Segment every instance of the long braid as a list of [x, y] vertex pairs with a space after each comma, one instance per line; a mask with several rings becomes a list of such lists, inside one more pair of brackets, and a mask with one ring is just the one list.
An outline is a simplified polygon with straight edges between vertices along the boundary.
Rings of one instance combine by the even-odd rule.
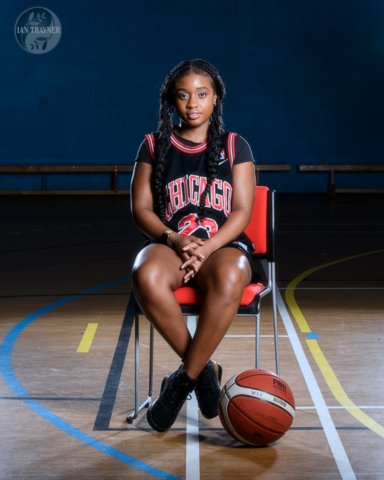
[[164, 176], [166, 169], [166, 160], [168, 152], [171, 146], [171, 135], [173, 127], [173, 123], [172, 121], [175, 108], [172, 102], [171, 91], [175, 79], [172, 71], [166, 78], [160, 92], [160, 103], [158, 129], [159, 133], [155, 148], [155, 157], [156, 161], [153, 178], [153, 187], [155, 195], [158, 212], [162, 221], [165, 222], [165, 205]]
[[184, 61], [177, 65], [167, 76], [160, 90], [160, 103], [158, 129], [159, 133], [156, 143], [155, 154], [155, 163], [153, 179], [153, 186], [158, 213], [163, 222], [165, 219], [165, 206], [166, 202], [164, 184], [164, 175], [167, 166], [166, 161], [168, 152], [171, 146], [171, 135], [173, 128], [173, 115], [175, 111], [174, 102], [174, 85], [176, 80], [192, 72], [200, 74], [207, 74], [211, 77], [217, 98], [216, 104], [210, 120], [207, 142], [207, 151], [205, 157], [205, 163], [208, 175], [207, 184], [205, 189], [201, 196], [198, 214], [200, 220], [203, 216], [205, 202], [213, 181], [216, 177], [217, 173], [217, 166], [223, 144], [224, 136], [224, 127], [222, 113], [222, 103], [225, 96], [225, 87], [219, 73], [214, 66], [204, 60], [196, 59], [198, 60]]
[[155, 156], [156, 162], [152, 181], [155, 197], [156, 198], [157, 212], [164, 223], [165, 219], [165, 206], [164, 177], [166, 169], [166, 158], [171, 145], [170, 137], [172, 132], [172, 122], [173, 108], [167, 105], [161, 107], [161, 119], [159, 122], [159, 133], [155, 148]]
[[224, 137], [224, 126], [222, 114], [222, 106], [221, 102], [217, 102], [217, 103], [212, 114], [208, 131], [207, 146], [207, 152], [205, 156], [205, 163], [208, 175], [207, 184], [204, 191], [201, 196], [198, 212], [198, 219], [200, 220], [204, 215], [205, 203], [213, 181], [217, 175], [218, 160], [220, 156], [223, 145]]

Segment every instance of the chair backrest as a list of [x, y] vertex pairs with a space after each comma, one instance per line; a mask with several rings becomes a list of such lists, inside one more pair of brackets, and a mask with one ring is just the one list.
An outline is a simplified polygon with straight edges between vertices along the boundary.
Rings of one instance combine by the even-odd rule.
[[[267, 259], [268, 262], [274, 262], [274, 191], [269, 190], [269, 188], [264, 186], [257, 186], [256, 189], [254, 203], [250, 221], [245, 231], [255, 245], [255, 249], [254, 253], [258, 259]], [[193, 286], [185, 286], [178, 288], [175, 292], [175, 296], [178, 302], [182, 307], [183, 314], [196, 314], [196, 306], [200, 305], [202, 301], [202, 294], [201, 290]], [[245, 297], [243, 296], [241, 307], [247, 307], [260, 292], [260, 287], [265, 288], [258, 280], [247, 287], [249, 290], [245, 292]]]
[[246, 228], [245, 232], [253, 242], [255, 246], [254, 254], [269, 257], [274, 257], [274, 247], [273, 243], [274, 233], [274, 215], [273, 194], [267, 186], [256, 186], [254, 201], [250, 222]]

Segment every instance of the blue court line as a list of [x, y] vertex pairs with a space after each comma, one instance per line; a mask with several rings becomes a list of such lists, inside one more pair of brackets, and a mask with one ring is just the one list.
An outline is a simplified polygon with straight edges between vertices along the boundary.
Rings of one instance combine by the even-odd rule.
[[319, 337], [318, 333], [314, 332], [307, 332], [306, 335], [307, 339], [315, 340], [319, 339]]
[[19, 381], [13, 369], [12, 362], [12, 355], [14, 346], [19, 336], [25, 328], [29, 326], [33, 321], [45, 314], [57, 308], [82, 296], [90, 295], [100, 290], [121, 284], [128, 281], [128, 277], [125, 276], [121, 278], [83, 291], [77, 294], [66, 297], [49, 305], [26, 317], [15, 326], [5, 337], [0, 347], [0, 371], [4, 378], [7, 385], [16, 396], [21, 397], [23, 404], [27, 406], [44, 419], [67, 434], [75, 438], [88, 446], [114, 458], [132, 467], [147, 473], [157, 478], [165, 480], [180, 480], [180, 478], [157, 469], [106, 444], [85, 433], [63, 420], [59, 417], [36, 401], [27, 399], [30, 394]]
[[49, 402], [53, 401], [57, 402], [58, 401], [73, 401], [78, 402], [85, 401], [89, 402], [90, 401], [95, 401], [100, 402], [102, 399], [98, 397], [54, 397], [30, 396], [27, 397], [23, 396], [0, 396], [0, 400], [8, 400], [13, 401], [11, 400], [17, 401], [29, 399], [27, 400], [34, 400], [42, 402], [49, 401]]

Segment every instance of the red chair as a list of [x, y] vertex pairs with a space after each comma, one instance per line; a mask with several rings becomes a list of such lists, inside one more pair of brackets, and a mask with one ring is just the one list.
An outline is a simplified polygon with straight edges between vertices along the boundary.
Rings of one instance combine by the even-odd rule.
[[[237, 314], [239, 316], [251, 316], [255, 318], [256, 331], [255, 340], [256, 338], [255, 367], [259, 369], [260, 363], [260, 308], [261, 300], [266, 294], [272, 293], [274, 341], [276, 373], [280, 374], [277, 318], [275, 268], [275, 246], [274, 242], [275, 236], [275, 192], [264, 186], [257, 186], [251, 218], [249, 224], [245, 230], [255, 245], [254, 256], [265, 265], [265, 281], [256, 280], [245, 288]], [[144, 407], [148, 407], [152, 402], [154, 338], [154, 328], [150, 323], [149, 356], [149, 386], [147, 398], [140, 404], [139, 397], [140, 386], [139, 371], [139, 315], [142, 313], [132, 293], [131, 299], [135, 320], [135, 380], [134, 384], [135, 400], [135, 407], [131, 414], [126, 418], [130, 424]], [[185, 286], [176, 290], [175, 294], [184, 315], [198, 315], [201, 303], [201, 291], [195, 287]]]

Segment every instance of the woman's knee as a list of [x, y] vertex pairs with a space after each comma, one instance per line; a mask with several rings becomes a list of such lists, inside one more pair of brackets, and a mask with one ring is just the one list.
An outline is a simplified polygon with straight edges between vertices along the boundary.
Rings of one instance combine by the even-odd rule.
[[158, 268], [156, 268], [156, 265], [153, 265], [149, 262], [146, 262], [138, 264], [135, 263], [132, 270], [132, 280], [134, 285], [136, 289], [146, 288], [150, 288], [158, 283], [159, 279], [159, 275]]
[[169, 283], [168, 276], [163, 264], [155, 258], [142, 256], [139, 254], [134, 263], [132, 270], [132, 281], [136, 292], [143, 295], [147, 294], [152, 295], [159, 291]]
[[148, 254], [148, 252], [140, 252], [136, 258], [132, 270], [132, 281], [136, 292], [143, 295], [147, 291], [151, 296], [157, 292], [162, 292], [166, 289], [172, 289], [173, 285], [177, 281], [173, 278], [177, 275], [172, 272], [173, 266], [171, 261], [167, 262], [162, 258], [152, 254]]
[[213, 291], [224, 297], [229, 301], [237, 301], [241, 296], [247, 281], [247, 272], [237, 266], [229, 265], [221, 265], [220, 267], [216, 268], [206, 280], [206, 292]]

